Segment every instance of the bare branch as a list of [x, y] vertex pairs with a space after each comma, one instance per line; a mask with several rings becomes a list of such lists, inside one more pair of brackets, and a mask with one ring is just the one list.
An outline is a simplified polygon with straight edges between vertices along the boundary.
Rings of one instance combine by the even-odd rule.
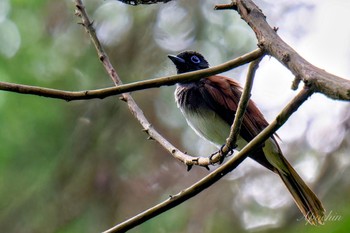
[[[227, 149], [232, 148], [234, 147], [237, 140], [237, 137], [240, 131], [241, 126], [246, 108], [249, 102], [250, 97], [256, 70], [258, 69], [260, 61], [262, 60], [263, 56], [258, 59], [254, 61], [250, 64], [247, 76], [245, 87], [244, 87], [242, 95], [240, 99], [235, 117], [235, 118], [230, 131], [230, 134], [226, 141], [226, 145], [229, 145]], [[222, 149], [225, 150], [225, 147]]]
[[[260, 57], [263, 53], [261, 49], [256, 49], [256, 50], [224, 63], [210, 68], [178, 75], [167, 76], [158, 78], [140, 81], [132, 83], [119, 85], [114, 87], [110, 87], [101, 89], [78, 91], [67, 91], [55, 89], [33, 86], [4, 82], [0, 82], [0, 90], [19, 93], [22, 94], [27, 94], [59, 99], [68, 101], [93, 99], [98, 98], [100, 99], [129, 92], [159, 87], [166, 85], [173, 85], [178, 82], [193, 81], [229, 70], [250, 62]], [[104, 64], [109, 62], [105, 55], [101, 53], [100, 58], [104, 57], [103, 61], [101, 60]], [[114, 69], [112, 71], [108, 70], [108, 73], [115, 78], [117, 75]], [[112, 65], [106, 64], [104, 68], [109, 69]]]
[[[145, 132], [147, 132], [150, 137], [155, 140], [177, 159], [187, 165], [188, 170], [194, 165], [202, 166], [208, 169], [208, 165], [212, 164], [211, 160], [207, 157], [197, 157], [191, 156], [182, 152], [168, 141], [157, 131], [154, 128], [147, 119], [130, 94], [126, 93], [123, 93], [121, 99], [126, 102], [131, 112], [134, 116], [141, 124]], [[82, 24], [89, 35], [94, 45], [100, 60], [103, 63], [104, 67], [116, 86], [122, 85], [122, 82], [117, 73], [110, 62], [109, 58], [105, 52], [96, 35], [95, 30], [88, 16], [84, 6], [81, 0], [76, 0], [76, 15], [82, 19]], [[244, 64], [261, 56], [263, 53], [261, 49], [258, 49], [246, 55], [236, 59], [234, 62], [230, 61], [218, 66], [207, 69], [206, 77], [238, 66]], [[185, 74], [173, 76], [163, 78], [161, 82], [167, 82], [172, 77], [179, 80], [175, 81], [171, 80], [173, 84], [181, 80], [181, 81], [198, 79], [202, 77], [203, 70]], [[139, 88], [141, 89], [148, 88], [152, 85], [154, 85], [154, 81], [144, 81], [142, 85], [136, 84], [131, 84], [135, 89]]]
[[230, 133], [227, 139], [225, 144], [216, 154], [211, 156], [212, 163], [215, 163], [222, 160], [226, 155], [230, 152], [231, 148], [235, 148], [236, 146], [237, 137], [240, 131], [241, 126], [246, 108], [249, 102], [250, 97], [254, 79], [255, 73], [258, 68], [260, 62], [263, 58], [264, 54], [261, 57], [255, 60], [251, 63], [249, 67], [246, 81], [245, 86], [243, 90], [242, 95], [239, 101], [237, 111], [235, 115], [235, 117], [230, 130]]
[[[301, 104], [314, 92], [313, 85], [311, 87], [305, 86], [301, 92], [288, 104], [272, 123], [250, 142], [238, 153], [223, 165], [190, 187], [171, 197], [167, 200], [133, 217], [106, 231], [107, 232], [124, 232], [162, 213], [174, 207], [196, 195], [216, 182], [239, 165], [247, 156], [267, 139], [289, 118], [292, 113], [296, 111]], [[124, 93], [121, 98], [126, 101], [132, 113], [140, 122], [144, 129], [150, 137], [156, 140], [179, 160], [190, 166], [199, 162], [201, 158], [192, 157], [184, 154], [174, 147], [154, 129], [145, 117], [141, 109], [136, 104], [130, 94]], [[83, 24], [90, 35], [98, 53], [101, 61], [116, 85], [120, 85], [121, 82], [116, 72], [112, 66], [107, 56], [100, 45], [93, 28], [90, 22], [83, 6], [81, 0], [76, 0], [77, 3], [78, 15], [82, 17]], [[234, 143], [234, 132], [239, 130], [239, 121], [236, 120], [232, 127], [232, 131], [230, 137], [227, 141], [228, 145]], [[240, 115], [244, 113], [244, 102], [249, 98], [249, 83], [246, 90], [244, 99], [242, 97], [240, 105], [241, 111]], [[250, 73], [252, 80], [256, 68], [256, 64], [251, 66]], [[265, 48], [261, 40], [259, 44], [264, 50]], [[204, 157], [202, 161], [207, 162]], [[288, 55], [285, 60], [289, 59]], [[305, 81], [302, 76], [301, 79]]]
[[135, 6], [141, 4], [147, 5], [150, 4], [162, 3], [166, 3], [172, 0], [117, 0], [126, 4], [127, 4]]
[[270, 125], [251, 141], [239, 152], [235, 156], [231, 158], [224, 164], [194, 184], [175, 195], [171, 195], [170, 198], [143, 212], [115, 226], [104, 232], [105, 233], [110, 233], [125, 232], [158, 215], [176, 206], [193, 197], [207, 188], [237, 167], [248, 155], [258, 147], [278, 130], [287, 120], [308, 98], [314, 92], [312, 88], [304, 87], [298, 94], [282, 111]]
[[115, 84], [116, 86], [122, 84], [122, 83], [116, 71], [112, 65], [109, 59], [97, 37], [92, 21], [90, 21], [84, 6], [81, 0], [76, 0], [76, 15], [81, 18], [82, 22], [81, 24], [83, 25], [86, 31], [90, 36], [90, 38], [94, 45], [97, 53], [100, 60], [104, 66], [105, 69]]
[[260, 47], [265, 49], [267, 53], [274, 57], [291, 71], [299, 79], [303, 80], [305, 84], [314, 86], [316, 92], [320, 92], [333, 99], [344, 100], [350, 100], [350, 81], [331, 74], [313, 65], [307, 61], [302, 57], [278, 36], [275, 29], [268, 24], [265, 16], [260, 9], [256, 6], [252, 0], [237, 0], [236, 3], [238, 11], [244, 21], [245, 20], [255, 33], [259, 43], [258, 43]]
[[[130, 94], [124, 92], [121, 99], [126, 102], [131, 112], [140, 123], [149, 136], [158, 142], [176, 158], [186, 164], [199, 164], [203, 161], [195, 157], [190, 156], [182, 152], [165, 139], [162, 135], [158, 133], [147, 119]], [[113, 81], [116, 86], [120, 85], [122, 83], [117, 73], [110, 62], [108, 57], [100, 43], [97, 37], [94, 29], [88, 16], [84, 6], [81, 0], [76, 0], [76, 8], [77, 10], [76, 15], [82, 19], [82, 24], [90, 36], [93, 43], [96, 49], [97, 53], [107, 72]]]
[[227, 4], [221, 4], [215, 5], [214, 10], [237, 10], [237, 6], [235, 2], [235, 1], [232, 0], [231, 3]]

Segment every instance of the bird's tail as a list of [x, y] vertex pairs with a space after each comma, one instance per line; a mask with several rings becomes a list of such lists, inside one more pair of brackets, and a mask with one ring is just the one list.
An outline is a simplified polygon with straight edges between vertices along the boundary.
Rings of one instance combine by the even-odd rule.
[[289, 163], [282, 155], [281, 157], [284, 166], [278, 167], [280, 168], [275, 167], [277, 172], [292, 195], [295, 202], [298, 207], [303, 214], [306, 220], [312, 225], [323, 224], [324, 218], [325, 210], [321, 202], [313, 192], [306, 184]]

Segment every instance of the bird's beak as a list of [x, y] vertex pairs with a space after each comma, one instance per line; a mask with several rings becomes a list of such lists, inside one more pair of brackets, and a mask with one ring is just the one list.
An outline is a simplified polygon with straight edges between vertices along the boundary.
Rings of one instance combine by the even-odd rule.
[[176, 65], [181, 65], [185, 64], [185, 60], [174, 55], [168, 55], [168, 58]]

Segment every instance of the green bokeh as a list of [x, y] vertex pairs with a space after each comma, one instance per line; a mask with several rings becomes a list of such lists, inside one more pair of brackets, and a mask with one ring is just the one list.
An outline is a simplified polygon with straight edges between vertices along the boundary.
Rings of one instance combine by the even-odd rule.
[[[195, 182], [206, 174], [205, 169], [195, 168], [188, 174], [184, 166], [174, 159], [154, 141], [148, 140], [137, 121], [132, 117], [125, 104], [116, 97], [111, 97], [101, 100], [66, 102], [61, 100], [4, 92], [0, 92], [0, 232], [54, 232], [58, 233], [99, 232], [154, 205]], [[105, 36], [105, 48], [124, 83], [167, 75], [175, 72], [166, 59], [166, 54], [179, 52], [173, 48], [195, 49], [211, 55], [216, 64], [254, 49], [256, 42], [253, 34], [234, 12], [212, 12], [213, 1], [178, 1], [171, 5], [170, 14], [159, 14], [169, 5], [163, 4], [133, 7], [114, 1], [85, 1], [89, 14], [97, 19], [94, 24], [98, 28], [107, 27], [106, 22], [122, 31], [118, 38]], [[98, 60], [93, 46], [74, 12], [74, 3], [70, 1], [48, 1], [0, 0], [2, 4], [9, 6], [9, 11], [3, 15], [4, 21], [14, 25], [20, 36], [20, 47], [10, 56], [0, 53], [0, 81], [70, 90], [95, 89], [114, 85]], [[179, 232], [246, 232], [245, 227], [240, 221], [240, 212], [235, 210], [234, 198], [238, 188], [232, 188], [235, 181], [224, 180], [197, 197], [131, 231], [136, 232], [174, 233]], [[183, 133], [188, 127], [173, 102], [173, 87], [162, 87], [133, 94], [152, 124], [175, 145], [183, 149]], [[333, 211], [337, 210], [342, 217], [342, 221], [326, 222], [326, 226], [315, 227], [307, 226], [293, 219], [282, 223], [277, 227], [258, 229], [262, 232], [346, 232], [350, 229], [348, 197], [350, 193], [349, 182], [344, 181], [336, 185], [329, 182], [322, 190], [337, 188], [337, 198], [332, 198], [331, 192], [325, 192], [324, 201]], [[166, 22], [172, 22], [175, 18], [184, 24], [168, 30]], [[112, 17], [114, 12], [128, 18], [127, 24], [121, 24], [122, 17]], [[113, 8], [115, 12], [105, 11], [99, 7], [109, 4], [105, 9]], [[296, 209], [293, 205], [290, 216], [298, 216]], [[3, 39], [0, 46], [6, 47], [10, 40]], [[171, 41], [171, 33], [178, 37], [178, 41]], [[347, 148], [345, 142], [340, 149]]]

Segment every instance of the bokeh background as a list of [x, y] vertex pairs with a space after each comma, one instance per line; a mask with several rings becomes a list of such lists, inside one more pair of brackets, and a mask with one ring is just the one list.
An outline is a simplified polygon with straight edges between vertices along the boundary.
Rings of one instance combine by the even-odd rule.
[[[65, 102], [61, 100], [4, 92], [0, 92], [0, 232], [41, 233], [100, 232], [150, 207], [187, 187], [208, 173], [204, 168], [194, 167], [190, 172], [155, 142], [147, 140], [147, 136], [129, 112], [126, 105], [116, 97], [96, 100]], [[221, 232], [348, 232], [350, 228], [350, 135], [350, 112], [348, 103], [330, 100], [317, 93], [277, 132], [282, 139], [281, 146], [286, 156], [319, 196], [328, 212], [325, 226], [314, 227], [307, 225], [279, 178], [250, 160], [246, 161], [228, 176], [187, 202], [130, 231], [138, 233]], [[116, 1], [86, 0], [85, 4], [102, 42], [124, 83], [174, 74], [175, 70], [166, 54], [192, 49], [201, 52], [213, 66], [255, 49], [257, 41], [249, 27], [232, 11], [213, 11], [213, 6], [226, 1], [192, 0], [175, 0], [166, 4], [132, 7]], [[74, 2], [70, 0], [52, 1], [0, 0], [0, 81], [10, 82], [69, 90], [84, 90], [113, 86], [111, 81], [102, 67], [87, 35], [74, 14]], [[350, 3], [346, 0], [304, 0], [290, 1], [256, 0], [272, 26], [278, 27], [282, 38], [313, 64], [342, 77], [350, 77], [350, 29], [347, 25], [350, 20]], [[215, 150], [212, 146], [195, 135], [189, 128], [176, 107], [173, 97], [174, 87], [163, 87], [138, 92], [133, 95], [153, 125], [176, 146], [194, 155], [209, 155]], [[290, 72], [272, 58], [266, 57], [258, 70], [252, 97], [270, 121], [296, 93], [290, 89], [293, 78]], [[224, 73], [244, 83], [247, 66]]]

